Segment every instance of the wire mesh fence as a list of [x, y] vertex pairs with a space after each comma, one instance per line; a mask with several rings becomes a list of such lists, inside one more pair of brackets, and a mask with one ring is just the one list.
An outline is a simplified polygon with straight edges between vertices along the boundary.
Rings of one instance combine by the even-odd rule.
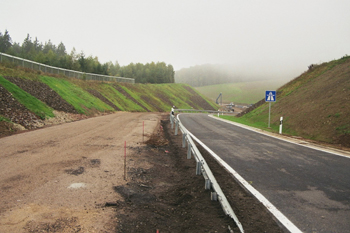
[[15, 64], [15, 65], [39, 71], [46, 73], [64, 75], [68, 77], [76, 78], [85, 80], [108, 81], [112, 81], [130, 83], [134, 84], [136, 79], [128, 78], [111, 76], [88, 73], [65, 69], [51, 66], [21, 58], [2, 53], [0, 53], [0, 62], [4, 63], [7, 62]]

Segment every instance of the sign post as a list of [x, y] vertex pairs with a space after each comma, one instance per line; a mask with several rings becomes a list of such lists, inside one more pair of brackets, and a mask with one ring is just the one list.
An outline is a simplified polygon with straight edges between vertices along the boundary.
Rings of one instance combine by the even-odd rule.
[[270, 118], [271, 106], [271, 102], [276, 102], [276, 91], [266, 91], [265, 94], [265, 102], [269, 102], [269, 113], [268, 124], [268, 128], [270, 128]]

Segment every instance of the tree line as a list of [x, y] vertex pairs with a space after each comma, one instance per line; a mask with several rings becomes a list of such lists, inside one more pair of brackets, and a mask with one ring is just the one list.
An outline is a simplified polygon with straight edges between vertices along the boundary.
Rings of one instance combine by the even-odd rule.
[[53, 44], [50, 40], [44, 44], [36, 38], [33, 41], [28, 33], [22, 44], [12, 41], [9, 33], [6, 29], [3, 35], [0, 31], [0, 52], [19, 57], [52, 66], [89, 73], [93, 73], [98, 74], [130, 78], [134, 78], [136, 83], [174, 83], [174, 77], [175, 73], [172, 65], [164, 62], [153, 62], [145, 64], [139, 63], [131, 63], [126, 66], [120, 66], [118, 62], [112, 63], [111, 61], [104, 63], [100, 63], [97, 56], [87, 56], [82, 52], [78, 53], [73, 46], [71, 53], [67, 53], [66, 47], [62, 42], [57, 45]]

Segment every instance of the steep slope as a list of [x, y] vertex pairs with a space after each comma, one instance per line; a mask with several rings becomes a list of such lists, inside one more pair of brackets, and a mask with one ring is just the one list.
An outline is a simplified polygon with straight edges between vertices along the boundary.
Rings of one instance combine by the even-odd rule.
[[44, 126], [56, 121], [51, 119], [60, 118], [59, 123], [69, 120], [74, 120], [96, 115], [114, 112], [115, 111], [146, 112], [168, 112], [174, 104], [177, 108], [189, 108], [213, 110], [218, 108], [215, 104], [207, 100], [189, 86], [185, 84], [133, 84], [110, 82], [89, 81], [67, 78], [63, 76], [58, 76], [54, 77], [40, 72], [0, 64], [0, 136], [16, 131], [14, 123], [18, 124], [27, 129], [31, 129]]
[[[284, 116], [283, 126], [284, 132], [289, 134], [326, 142], [340, 144], [344, 146], [350, 147], [350, 56], [344, 56], [343, 58], [318, 65], [314, 65], [307, 71], [295, 79], [286, 84], [277, 90], [277, 102], [272, 104], [271, 113], [271, 125], [277, 132], [280, 116]], [[241, 118], [250, 122], [254, 122], [267, 125], [268, 113], [268, 103], [262, 101], [244, 114]]]

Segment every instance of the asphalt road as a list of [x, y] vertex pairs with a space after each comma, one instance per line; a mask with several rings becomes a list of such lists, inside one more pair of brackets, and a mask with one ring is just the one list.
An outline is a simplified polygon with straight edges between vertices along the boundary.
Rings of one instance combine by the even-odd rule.
[[209, 117], [205, 114], [181, 114], [180, 119], [183, 125], [194, 135], [218, 155], [276, 207], [295, 225], [303, 232], [350, 232], [350, 158], [340, 156], [294, 144], [270, 137], [230, 124]]

